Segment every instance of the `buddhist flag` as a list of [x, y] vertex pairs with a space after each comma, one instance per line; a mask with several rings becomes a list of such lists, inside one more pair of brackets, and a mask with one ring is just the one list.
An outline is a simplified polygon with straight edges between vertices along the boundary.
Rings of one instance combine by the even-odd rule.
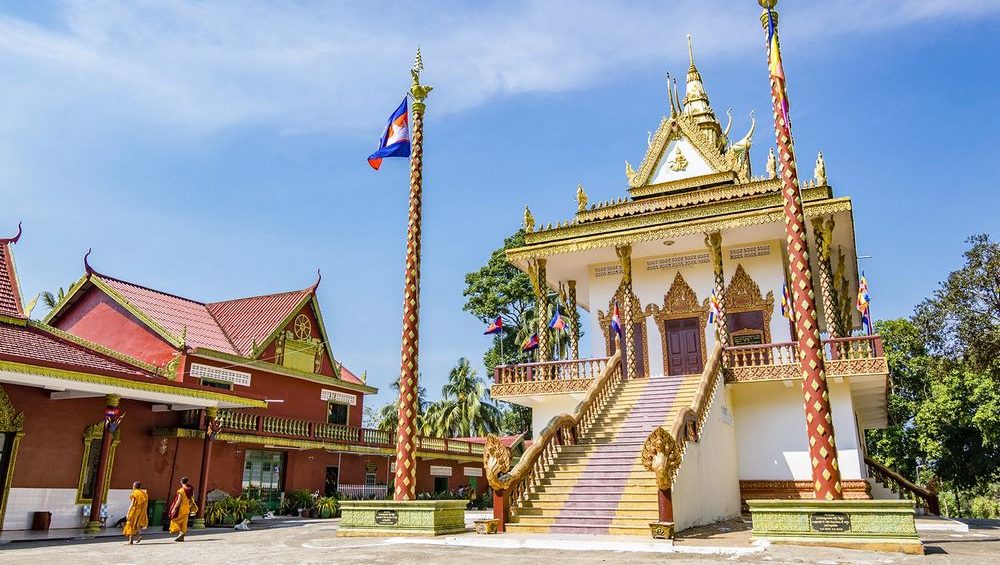
[[555, 315], [551, 320], [549, 324], [550, 328], [555, 330], [560, 331], [565, 329], [567, 324], [564, 318], [562, 318], [558, 305], [556, 305]]
[[711, 295], [709, 302], [709, 323], [714, 323], [718, 320], [721, 315], [721, 303], [719, 300], [715, 289], [713, 289]]
[[615, 301], [612, 312], [611, 323], [611, 328], [620, 338], [622, 335], [622, 331], [621, 318], [619, 309], [617, 301]]
[[782, 316], [790, 320], [794, 321], [794, 313], [791, 304], [791, 300], [787, 285], [787, 283], [783, 283], [781, 305], [781, 312]]
[[870, 336], [873, 332], [870, 314], [870, 306], [871, 298], [869, 292], [868, 282], [865, 276], [864, 272], [862, 272], [859, 283], [859, 287], [856, 306], [862, 317], [862, 326], [867, 332]]
[[539, 340], [537, 332], [536, 334], [533, 334], [522, 343], [521, 347], [523, 352], [529, 352], [537, 349], [539, 345]]
[[491, 323], [484, 333], [484, 335], [496, 334], [501, 332], [503, 327], [502, 319], [499, 315], [495, 321]]
[[776, 27], [776, 23], [773, 18], [773, 13], [768, 9], [768, 32], [767, 41], [769, 68], [770, 77], [775, 83], [774, 94], [778, 99], [782, 119], [786, 128], [790, 128], [790, 123], [788, 119], [789, 106], [786, 94], [785, 79], [778, 40]]
[[378, 149], [368, 157], [368, 162], [373, 169], [378, 170], [384, 157], [410, 157], [410, 137], [408, 125], [408, 105], [406, 97], [395, 111], [390, 116], [379, 140]]

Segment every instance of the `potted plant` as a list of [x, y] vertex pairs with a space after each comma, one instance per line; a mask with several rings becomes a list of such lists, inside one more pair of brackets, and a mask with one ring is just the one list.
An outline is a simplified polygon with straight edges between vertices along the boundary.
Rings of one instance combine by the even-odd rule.
[[338, 508], [338, 502], [335, 497], [319, 497], [315, 499], [315, 504], [314, 508], [319, 518], [327, 519], [332, 518], [336, 515]]

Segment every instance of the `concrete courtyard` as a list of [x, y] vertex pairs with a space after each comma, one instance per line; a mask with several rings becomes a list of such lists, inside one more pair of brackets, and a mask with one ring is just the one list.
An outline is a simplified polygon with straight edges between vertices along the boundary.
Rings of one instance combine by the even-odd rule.
[[194, 532], [185, 543], [176, 543], [158, 531], [136, 546], [129, 546], [120, 538], [108, 538], [14, 542], [0, 545], [0, 564], [50, 563], [54, 564], [101, 565], [165, 562], [208, 564], [246, 564], [250, 563], [307, 564], [371, 563], [380, 564], [488, 563], [494, 565], [571, 562], [577, 564], [624, 562], [632, 563], [718, 563], [900, 563], [1000, 563], [1000, 526], [996, 523], [971, 523], [969, 532], [929, 532], [923, 536], [929, 554], [923, 557], [836, 549], [783, 546], [754, 546], [748, 543], [748, 533], [736, 531], [680, 538], [673, 548], [644, 539], [526, 535], [479, 536], [472, 534], [443, 538], [414, 540], [398, 538], [381, 539], [336, 538], [337, 521], [298, 521], [241, 533], [223, 529]]

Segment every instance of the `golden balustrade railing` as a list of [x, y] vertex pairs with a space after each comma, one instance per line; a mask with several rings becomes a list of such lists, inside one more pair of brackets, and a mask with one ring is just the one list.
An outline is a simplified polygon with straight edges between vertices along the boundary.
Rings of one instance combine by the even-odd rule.
[[[733, 380], [743, 381], [798, 378], [799, 349], [796, 343], [789, 342], [756, 345], [732, 346], [725, 349], [724, 364]], [[825, 358], [828, 362], [827, 372], [832, 375], [883, 373], [887, 371], [880, 335], [825, 339], [822, 343]]]
[[528, 363], [496, 366], [494, 370], [494, 384], [501, 384], [582, 379], [594, 379], [604, 372], [610, 358], [598, 358]]
[[[512, 507], [524, 501], [539, 484], [554, 461], [559, 446], [576, 444], [579, 438], [588, 433], [622, 381], [620, 352], [616, 352], [612, 357], [600, 360], [601, 372], [596, 375], [583, 401], [578, 404], [573, 414], [564, 414], [553, 417], [532, 444], [522, 455], [515, 466], [509, 467], [511, 460], [510, 448], [505, 446], [494, 435], [488, 438], [484, 451], [484, 465], [487, 478], [494, 491], [494, 517], [500, 520], [499, 528], [502, 532]], [[548, 366], [566, 362], [528, 364], [536, 366]]]

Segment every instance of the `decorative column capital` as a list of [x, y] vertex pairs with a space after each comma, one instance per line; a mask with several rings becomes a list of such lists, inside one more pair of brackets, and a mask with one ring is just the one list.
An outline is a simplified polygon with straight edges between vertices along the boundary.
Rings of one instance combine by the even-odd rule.
[[219, 409], [217, 408], [219, 407], [207, 407], [205, 410], [206, 416], [213, 419], [217, 418]]
[[624, 244], [626, 245], [617, 246], [615, 250], [622, 269], [623, 280], [631, 284], [632, 279], [631, 264], [631, 244]]
[[121, 396], [116, 394], [109, 394], [105, 396], [105, 402], [107, 407], [118, 407], [121, 400]]
[[705, 234], [705, 246], [710, 250], [710, 258], [715, 269], [721, 269], [722, 265], [722, 250], [721, 231], [710, 232]]

